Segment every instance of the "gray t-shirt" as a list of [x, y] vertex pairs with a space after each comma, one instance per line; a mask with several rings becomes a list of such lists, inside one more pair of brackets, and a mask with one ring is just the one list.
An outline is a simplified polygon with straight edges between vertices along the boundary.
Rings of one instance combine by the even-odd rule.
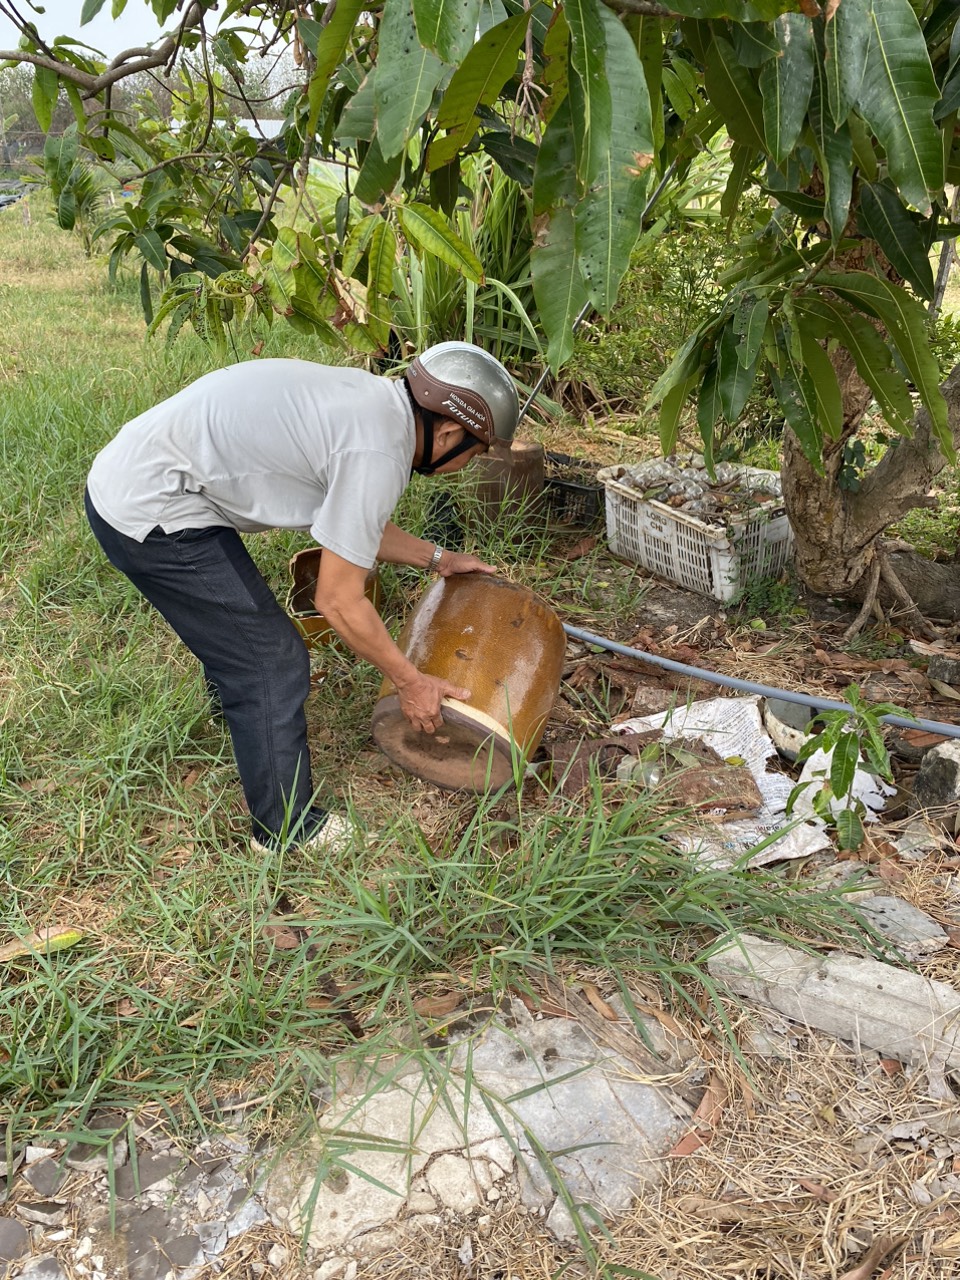
[[244, 532], [278, 528], [308, 530], [318, 543], [358, 566], [372, 568], [384, 529], [409, 480], [415, 447], [414, 418], [403, 383], [355, 369], [334, 367], [293, 359], [272, 359], [242, 363], [206, 375], [125, 425], [95, 459], [87, 482], [93, 505], [110, 526], [140, 542], [158, 525], [168, 534], [192, 527], [225, 526]]

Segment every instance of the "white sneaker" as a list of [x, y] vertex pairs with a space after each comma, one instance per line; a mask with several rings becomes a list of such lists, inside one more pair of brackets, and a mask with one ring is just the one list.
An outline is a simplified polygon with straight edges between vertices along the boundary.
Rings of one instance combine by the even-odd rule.
[[[291, 846], [303, 851], [336, 853], [344, 851], [356, 842], [359, 834], [358, 830], [349, 820], [338, 814], [330, 813], [318, 832], [302, 842], [294, 842]], [[251, 837], [250, 848], [255, 852], [262, 854], [275, 853], [276, 849], [261, 842], [255, 837]]]

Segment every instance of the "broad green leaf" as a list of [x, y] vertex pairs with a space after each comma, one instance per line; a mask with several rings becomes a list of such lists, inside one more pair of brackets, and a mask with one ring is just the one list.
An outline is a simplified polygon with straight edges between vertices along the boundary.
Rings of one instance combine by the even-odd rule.
[[67, 185], [76, 162], [79, 146], [78, 132], [75, 126], [71, 126], [59, 136], [49, 136], [45, 139], [43, 151], [43, 164], [45, 176], [55, 195]]
[[719, 377], [717, 363], [713, 360], [706, 370], [700, 388], [697, 405], [697, 421], [703, 444], [705, 457], [708, 467], [712, 469], [715, 437], [715, 425], [722, 412], [722, 405], [719, 388]]
[[778, 56], [780, 50], [776, 31], [767, 23], [747, 23], [733, 27], [730, 34], [739, 62], [743, 67], [758, 68], [772, 58]]
[[507, 176], [524, 188], [529, 188], [533, 185], [534, 168], [537, 158], [537, 148], [526, 139], [504, 131], [489, 130], [479, 136], [480, 145], [495, 161]]
[[547, 126], [536, 158], [533, 186], [533, 213], [539, 215], [551, 211], [563, 202], [571, 206], [577, 201], [577, 189], [574, 158], [575, 152], [570, 100], [565, 99]]
[[430, 169], [430, 205], [439, 209], [452, 218], [461, 189], [461, 163], [458, 155], [449, 162], [440, 167]]
[[400, 178], [403, 160], [403, 154], [399, 153], [388, 161], [383, 158], [378, 138], [374, 138], [369, 145], [354, 185], [354, 194], [361, 203], [367, 206], [379, 205], [385, 195], [389, 195], [395, 188]]
[[763, 63], [759, 81], [763, 102], [764, 131], [769, 152], [778, 166], [794, 148], [806, 116], [814, 79], [814, 44], [811, 20], [800, 14], [786, 12], [774, 22], [778, 45], [778, 57]]
[[796, 436], [806, 459], [818, 472], [822, 472], [822, 435], [819, 427], [816, 394], [810, 378], [802, 364], [802, 359], [798, 361], [793, 354], [794, 335], [785, 332], [782, 324], [778, 324], [776, 339], [776, 360], [768, 366], [772, 384], [787, 423]]
[[391, 224], [379, 217], [371, 235], [368, 257], [368, 289], [382, 296], [388, 296], [392, 287], [393, 270], [396, 263], [397, 249], [396, 234]]
[[818, 51], [815, 61], [815, 74], [809, 112], [809, 117], [824, 185], [824, 215], [831, 232], [831, 240], [835, 245], [843, 234], [848, 217], [852, 192], [853, 169], [852, 140], [846, 121], [836, 129], [827, 108], [827, 73], [825, 65]]
[[377, 134], [383, 158], [388, 161], [399, 155], [415, 132], [430, 106], [434, 92], [443, 77], [446, 68], [444, 62], [433, 53], [421, 47], [414, 34], [413, 0], [385, 0], [379, 35], [379, 52], [375, 85]]
[[136, 246], [146, 261], [158, 271], [166, 270], [168, 266], [168, 261], [163, 241], [155, 230], [149, 230], [137, 236], [135, 240]]
[[610, 131], [608, 152], [602, 158], [595, 178], [575, 210], [576, 245], [589, 298], [601, 315], [608, 315], [616, 300], [618, 289], [638, 237], [645, 200], [646, 180], [653, 156], [650, 101], [638, 54], [628, 31], [610, 9], [602, 7], [601, 14], [605, 28], [605, 77], [617, 108]]
[[32, 89], [32, 103], [37, 121], [42, 132], [48, 133], [50, 129], [59, 91], [58, 73], [50, 69], [37, 66], [34, 70]]
[[358, 16], [363, 10], [363, 0], [338, 0], [331, 18], [318, 38], [316, 49], [316, 65], [310, 79], [308, 90], [309, 115], [306, 135], [312, 138], [315, 134], [320, 112], [333, 71], [341, 61], [355, 28]]
[[769, 195], [791, 212], [796, 214], [804, 223], [813, 224], [822, 221], [825, 215], [825, 208], [823, 199], [787, 189], [760, 185], [760, 190]]
[[732, 219], [738, 210], [741, 197], [749, 181], [758, 160], [758, 152], [752, 148], [739, 143], [734, 143], [731, 149], [731, 164], [730, 173], [720, 203], [720, 210], [724, 217]]
[[760, 126], [763, 119], [763, 102], [751, 72], [739, 64], [732, 43], [718, 35], [711, 42], [707, 50], [704, 74], [706, 89], [711, 101], [719, 109], [728, 132], [734, 140], [757, 151], [766, 151], [766, 142]]
[[148, 327], [152, 325], [154, 316], [148, 267], [148, 263], [144, 261], [141, 265], [139, 288], [140, 294], [141, 306], [145, 322]]
[[412, 202], [398, 207], [398, 215], [404, 235], [413, 244], [424, 252], [431, 254], [463, 274], [465, 278], [476, 284], [483, 284], [483, 267], [476, 255], [452, 229], [447, 219], [437, 211], [419, 202]]
[[77, 202], [75, 193], [72, 188], [66, 187], [60, 193], [56, 201], [57, 219], [58, 226], [65, 230], [71, 230], [75, 227], [77, 212]]
[[651, 124], [654, 150], [658, 155], [664, 144], [664, 114], [661, 106], [664, 42], [661, 18], [647, 15], [628, 15], [625, 19], [625, 24], [630, 32], [636, 46], [645, 77], [649, 102], [657, 105], [652, 110]]
[[546, 34], [543, 46], [544, 68], [542, 75], [542, 82], [549, 95], [541, 107], [541, 114], [544, 126], [548, 126], [556, 112], [566, 99], [569, 91], [569, 67], [570, 33], [563, 8], [559, 8], [555, 13]]
[[80, 25], [83, 26], [89, 23], [99, 13], [103, 6], [106, 0], [84, 0], [80, 17]]
[[524, 40], [529, 17], [527, 12], [517, 14], [486, 32], [468, 53], [452, 77], [443, 95], [437, 114], [437, 126], [449, 130], [460, 129], [473, 119], [478, 107], [482, 105], [492, 106], [506, 82], [516, 71], [519, 52]]
[[825, 48], [824, 59], [827, 99], [834, 126], [838, 128], [846, 121], [854, 104], [858, 101], [866, 63], [867, 48], [870, 38], [868, 12], [871, 0], [843, 0], [826, 25], [824, 35]]
[[681, 414], [689, 394], [696, 382], [695, 377], [676, 384], [664, 397], [661, 406], [659, 430], [661, 450], [665, 457], [675, 452], [679, 429]]
[[939, 122], [960, 108], [960, 70], [956, 70], [944, 85], [941, 99], [934, 110], [934, 119]]
[[573, 321], [587, 303], [587, 296], [576, 256], [573, 212], [564, 205], [553, 212], [544, 235], [531, 251], [531, 266], [534, 294], [542, 323], [548, 338], [547, 359], [555, 372], [572, 354], [574, 344]]
[[933, 274], [925, 242], [917, 223], [904, 206], [895, 192], [887, 186], [862, 183], [860, 189], [860, 205], [858, 211], [858, 221], [861, 227], [878, 245], [899, 275], [910, 282], [919, 294], [929, 301], [933, 298], [934, 288]]
[[836, 822], [838, 845], [841, 850], [857, 850], [863, 845], [865, 838], [865, 832], [861, 818], [854, 808], [843, 808], [837, 813]]
[[477, 131], [477, 117], [472, 117], [456, 129], [442, 136], [435, 136], [429, 144], [427, 156], [427, 170], [431, 173], [450, 165], [470, 144]]
[[718, 388], [722, 412], [727, 422], [733, 424], [739, 420], [754, 385], [758, 360], [757, 354], [752, 363], [745, 366], [740, 359], [740, 346], [732, 320], [726, 324], [721, 332], [717, 353], [718, 373]]
[[645, 413], [661, 401], [676, 385], [693, 379], [706, 362], [706, 348], [711, 329], [709, 325], [704, 324], [688, 337], [667, 368], [660, 376], [651, 391], [645, 409]]
[[952, 463], [955, 453], [947, 417], [947, 406], [939, 386], [940, 376], [939, 365], [930, 347], [926, 311], [920, 303], [903, 289], [882, 277], [863, 272], [832, 273], [823, 271], [819, 278], [819, 286], [830, 289], [862, 310], [879, 318], [885, 326], [929, 414], [944, 456]]
[[506, 20], [508, 16], [507, 11], [501, 0], [481, 0], [478, 18], [478, 29], [482, 35], [492, 28]]
[[738, 307], [733, 320], [733, 330], [741, 339], [737, 349], [739, 363], [746, 368], [755, 366], [761, 349], [769, 315], [769, 303], [766, 297], [756, 298], [751, 294], [747, 294]]
[[816, 397], [819, 424], [825, 436], [835, 440], [840, 438], [843, 429], [844, 415], [841, 391], [835, 370], [827, 353], [802, 321], [802, 317], [798, 315], [797, 323], [804, 365], [812, 383]]
[[901, 434], [910, 435], [913, 406], [908, 386], [899, 371], [894, 367], [890, 348], [868, 319], [845, 303], [831, 296], [808, 293], [797, 298], [794, 305], [797, 313], [811, 333], [824, 340], [835, 340], [848, 351], [854, 360], [859, 374], [872, 390], [887, 424]]
[[933, 120], [933, 110], [940, 96], [920, 27], [909, 0], [869, 0], [867, 13], [870, 32], [863, 77], [856, 105], [884, 148], [890, 175], [907, 202], [926, 214], [931, 209], [931, 197], [943, 188], [943, 156], [940, 136]]
[[606, 38], [607, 26], [604, 20], [605, 9], [600, 0], [567, 0], [564, 9], [571, 36], [571, 68], [574, 73], [570, 85], [570, 94], [577, 93], [577, 106], [572, 115], [577, 154], [577, 173], [582, 183], [587, 186], [594, 180], [602, 160], [609, 150], [613, 112], [611, 90], [606, 78]]
[[335, 129], [335, 136], [338, 141], [348, 143], [359, 141], [371, 141], [375, 133], [375, 96], [376, 70], [367, 75], [344, 109]]
[[841, 799], [848, 797], [853, 783], [859, 758], [859, 746], [857, 736], [853, 733], [848, 732], [841, 734], [833, 750], [830, 766], [830, 784], [834, 797]]
[[434, 52], [447, 63], [455, 65], [461, 61], [474, 43], [480, 8], [480, 0], [413, 0], [413, 9], [416, 25], [416, 32], [421, 44]]

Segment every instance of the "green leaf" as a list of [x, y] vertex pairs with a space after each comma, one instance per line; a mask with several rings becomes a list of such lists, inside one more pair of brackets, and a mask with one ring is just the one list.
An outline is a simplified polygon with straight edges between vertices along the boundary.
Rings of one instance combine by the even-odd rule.
[[740, 345], [732, 319], [721, 331], [718, 347], [718, 389], [722, 413], [727, 422], [733, 424], [740, 418], [753, 387], [759, 356], [755, 355], [753, 362], [746, 366], [739, 359]]
[[769, 151], [778, 166], [795, 147], [805, 118], [813, 85], [814, 71], [814, 44], [812, 26], [809, 19], [797, 13], [786, 13], [777, 18], [774, 24], [779, 48], [778, 57], [764, 63], [760, 73], [760, 86], [763, 102], [764, 131]]
[[862, 83], [856, 105], [885, 150], [889, 173], [907, 203], [915, 205], [924, 214], [931, 210], [931, 197], [943, 188], [943, 155], [940, 135], [933, 121], [933, 109], [940, 97], [919, 23], [908, 0], [870, 0], [867, 15], [870, 34]]
[[383, 157], [387, 162], [399, 155], [415, 132], [430, 106], [434, 92], [443, 77], [446, 67], [442, 60], [419, 44], [414, 33], [413, 0], [385, 0], [379, 35], [379, 52], [375, 85], [377, 135]]
[[480, 135], [479, 142], [484, 151], [491, 156], [507, 176], [526, 189], [532, 187], [534, 178], [534, 168], [537, 158], [537, 148], [526, 139], [503, 131], [490, 130]]
[[661, 450], [664, 456], [668, 456], [675, 451], [679, 430], [680, 417], [689, 394], [696, 382], [697, 378], [691, 378], [675, 384], [662, 399], [659, 427]]
[[145, 322], [149, 328], [153, 322], [153, 307], [150, 286], [148, 264], [145, 260], [141, 265], [140, 278], [140, 299]]
[[37, 66], [34, 70], [32, 89], [32, 104], [37, 121], [42, 132], [48, 133], [50, 129], [59, 91], [58, 73], [50, 69]]
[[934, 294], [934, 283], [932, 270], [925, 241], [915, 219], [906, 209], [895, 192], [887, 186], [862, 183], [860, 189], [860, 205], [858, 211], [858, 220], [865, 233], [876, 242], [898, 274], [910, 282], [920, 295], [930, 302]]
[[458, 271], [467, 279], [476, 284], [482, 284], [484, 280], [482, 264], [473, 252], [453, 230], [444, 216], [428, 206], [418, 202], [398, 206], [398, 215], [404, 235], [413, 244], [424, 252], [431, 254]]
[[572, 353], [574, 344], [573, 322], [587, 302], [587, 295], [579, 268], [575, 247], [575, 232], [572, 210], [562, 205], [551, 214], [545, 235], [531, 251], [531, 266], [534, 294], [542, 323], [548, 338], [547, 358], [552, 369], [557, 370]]
[[575, 147], [571, 114], [571, 105], [568, 97], [559, 107], [545, 130], [535, 163], [533, 187], [533, 214], [538, 215], [549, 212], [564, 202], [571, 206], [577, 201], [578, 195], [575, 174]]
[[355, 28], [358, 16], [363, 10], [363, 0], [338, 0], [331, 18], [318, 38], [316, 49], [316, 64], [308, 86], [309, 115], [306, 135], [311, 138], [315, 135], [321, 109], [333, 71], [340, 63]]
[[815, 63], [815, 76], [809, 111], [809, 117], [824, 185], [824, 215], [831, 232], [832, 244], [836, 244], [842, 236], [846, 226], [852, 193], [853, 169], [853, 145], [848, 126], [844, 121], [836, 130], [827, 110], [827, 73], [825, 65], [818, 52]]
[[708, 459], [712, 457], [715, 425], [722, 412], [722, 404], [719, 385], [719, 373], [716, 360], [708, 366], [701, 384], [697, 405], [697, 422]]
[[882, 277], [863, 272], [834, 273], [823, 272], [819, 279], [820, 285], [833, 291], [860, 309], [882, 320], [929, 414], [942, 451], [947, 459], [953, 462], [955, 453], [947, 416], [947, 406], [939, 386], [940, 374], [938, 362], [930, 347], [926, 323], [926, 312], [922, 305], [902, 288]]
[[755, 299], [753, 295], [747, 294], [738, 307], [733, 320], [733, 330], [741, 339], [737, 349], [737, 356], [740, 363], [745, 369], [755, 365], [761, 349], [769, 315], [769, 303], [766, 297]]
[[437, 114], [437, 126], [449, 130], [459, 130], [472, 121], [479, 106], [493, 104], [507, 80], [516, 72], [519, 50], [523, 43], [529, 17], [528, 12], [521, 12], [486, 32], [469, 52], [451, 79], [443, 95]]
[[766, 141], [759, 124], [763, 117], [763, 102], [750, 72], [739, 64], [732, 43], [717, 35], [707, 49], [704, 74], [706, 89], [711, 101], [719, 108], [725, 125], [732, 139], [757, 151], [766, 151]]
[[149, 230], [137, 236], [135, 240], [136, 246], [145, 260], [158, 271], [166, 270], [168, 266], [168, 261], [163, 241], [155, 230]]
[[43, 165], [45, 175], [55, 197], [68, 184], [78, 155], [79, 143], [77, 128], [72, 125], [59, 136], [49, 136], [45, 139], [43, 151]]
[[787, 423], [797, 438], [805, 457], [814, 469], [822, 473], [822, 437], [818, 421], [818, 408], [815, 389], [801, 361], [797, 360], [792, 351], [794, 336], [786, 332], [780, 323], [777, 333], [776, 349], [777, 361], [768, 366], [772, 384]]
[[838, 128], [846, 121], [854, 104], [858, 101], [866, 63], [867, 48], [870, 40], [870, 27], [868, 21], [868, 12], [871, 0], [842, 0], [831, 20], [826, 23], [824, 37], [827, 100], [834, 125]]
[[80, 25], [83, 26], [87, 24], [99, 13], [103, 6], [106, 0], [84, 0], [80, 17]]
[[841, 850], [855, 850], [861, 847], [865, 839], [865, 833], [861, 818], [854, 808], [844, 808], [839, 811], [836, 818], [836, 826], [839, 846]]
[[834, 440], [839, 439], [843, 432], [844, 416], [842, 397], [835, 369], [827, 353], [807, 327], [802, 322], [802, 318], [798, 313], [797, 324], [804, 364], [813, 386], [816, 398], [818, 422], [824, 434]]
[[480, 0], [413, 0], [413, 9], [416, 25], [416, 32], [421, 44], [434, 52], [447, 63], [455, 65], [461, 61], [474, 43], [480, 8]]
[[77, 202], [75, 192], [68, 186], [60, 192], [56, 204], [58, 226], [65, 230], [72, 230], [76, 223], [77, 209]]
[[741, 197], [757, 164], [758, 154], [753, 148], [735, 142], [731, 149], [731, 164], [730, 173], [720, 203], [720, 211], [725, 218], [732, 219], [738, 210]]
[[400, 178], [403, 160], [403, 154], [399, 153], [388, 161], [383, 158], [378, 138], [374, 138], [370, 143], [355, 182], [354, 189], [355, 196], [363, 205], [370, 206], [378, 205], [384, 196], [390, 194], [396, 186]]
[[646, 15], [627, 15], [625, 23], [633, 38], [643, 70], [649, 102], [657, 104], [651, 119], [654, 150], [658, 155], [664, 144], [664, 114], [661, 107], [664, 41], [661, 18]]
[[376, 74], [375, 70], [367, 75], [344, 109], [335, 129], [335, 136], [338, 141], [345, 143], [373, 140], [376, 128], [375, 111], [375, 94]]
[[780, 48], [776, 31], [765, 23], [746, 23], [732, 27], [730, 34], [740, 64], [745, 67], [757, 68], [779, 54]]
[[371, 235], [368, 259], [368, 289], [375, 290], [380, 296], [388, 296], [392, 289], [393, 273], [397, 257], [397, 245], [396, 234], [391, 224], [379, 217]]
[[576, 246], [589, 298], [600, 313], [608, 316], [616, 300], [618, 289], [639, 234], [645, 200], [646, 174], [653, 158], [650, 102], [637, 51], [627, 30], [609, 8], [602, 7], [601, 14], [605, 29], [605, 78], [617, 108], [611, 128], [607, 153], [603, 155], [594, 181], [575, 210]]
[[705, 323], [688, 337], [667, 368], [659, 377], [648, 397], [646, 411], [663, 400], [670, 390], [680, 383], [693, 379], [706, 362], [707, 348], [707, 340], [711, 333], [710, 327]]
[[843, 799], [849, 796], [859, 760], [859, 743], [856, 735], [850, 731], [840, 735], [832, 753], [829, 779], [832, 792], [837, 799]]
[[611, 126], [613, 117], [612, 96], [606, 78], [606, 38], [607, 26], [604, 20], [605, 9], [600, 0], [567, 0], [564, 9], [571, 36], [570, 58], [573, 74], [570, 84], [570, 93], [577, 93], [578, 103], [572, 117], [577, 153], [577, 174], [585, 186], [594, 180], [602, 159], [609, 151]]
[[836, 298], [806, 294], [795, 299], [796, 313], [802, 317], [810, 332], [821, 339], [838, 341], [853, 357], [859, 374], [871, 389], [888, 425], [901, 434], [910, 434], [913, 406], [908, 387], [899, 372], [894, 368], [890, 349], [869, 320]]

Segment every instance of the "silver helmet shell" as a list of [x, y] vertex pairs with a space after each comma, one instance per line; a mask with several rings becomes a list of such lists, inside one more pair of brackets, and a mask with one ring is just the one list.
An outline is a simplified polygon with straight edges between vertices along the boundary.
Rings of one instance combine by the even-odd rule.
[[479, 347], [466, 342], [450, 341], [431, 346], [412, 361], [407, 372], [407, 382], [414, 400], [421, 406], [442, 417], [447, 417], [462, 424], [467, 431], [488, 446], [495, 440], [510, 442], [513, 438], [519, 418], [519, 397], [512, 379], [504, 366], [494, 357]]

